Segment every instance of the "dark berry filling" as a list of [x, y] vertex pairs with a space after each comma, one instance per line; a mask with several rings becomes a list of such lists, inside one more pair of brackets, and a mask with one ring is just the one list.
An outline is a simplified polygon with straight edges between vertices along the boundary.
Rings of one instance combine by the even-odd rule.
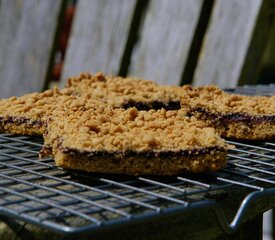
[[20, 117], [8, 116], [10, 117], [3, 118], [5, 117], [0, 117], [0, 123], [5, 124], [11, 124], [20, 125], [24, 124], [29, 126], [42, 127], [44, 123], [40, 120], [34, 120], [26, 118]]
[[202, 113], [205, 118], [208, 119], [215, 121], [230, 122], [242, 122], [253, 123], [257, 124], [265, 122], [275, 122], [275, 115], [263, 115], [261, 116], [249, 115], [245, 113], [230, 113], [220, 114], [211, 112], [203, 108], [199, 107], [197, 108], [193, 108], [189, 113], [189, 115], [193, 115], [195, 113]]
[[129, 157], [146, 158], [150, 159], [155, 157], [160, 158], [164, 158], [179, 157], [183, 156], [188, 157], [202, 155], [209, 153], [213, 151], [218, 152], [224, 152], [227, 150], [224, 148], [216, 146], [212, 147], [207, 147], [188, 150], [168, 151], [144, 151], [140, 152], [132, 150], [120, 151], [93, 151], [79, 150], [71, 148], [65, 148], [60, 146], [59, 150], [63, 153], [68, 154], [75, 157], [80, 157], [80, 156], [89, 158], [90, 157], [107, 157], [105, 158], [116, 156], [123, 157]]
[[144, 102], [140, 102], [132, 101], [133, 100], [129, 101], [122, 106], [125, 110], [126, 109], [133, 107], [137, 108], [139, 110], [143, 110], [148, 111], [152, 109], [157, 110], [162, 109], [162, 108], [166, 110], [177, 110], [181, 108], [180, 102], [178, 101], [171, 101], [167, 103], [159, 102], [161, 101]]

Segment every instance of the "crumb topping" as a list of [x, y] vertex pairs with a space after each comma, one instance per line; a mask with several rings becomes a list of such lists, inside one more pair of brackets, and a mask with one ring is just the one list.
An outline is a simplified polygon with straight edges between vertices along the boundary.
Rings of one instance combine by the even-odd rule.
[[13, 97], [6, 99], [2, 99], [0, 103], [0, 114], [2, 117], [11, 116], [29, 118], [33, 120], [45, 120], [53, 111], [56, 107], [60, 105], [65, 104], [75, 99], [75, 97], [61, 93], [58, 89], [54, 89], [39, 93], [33, 93], [25, 95], [21, 97]]
[[161, 110], [139, 111], [135, 108], [131, 108], [126, 110], [120, 109], [103, 108], [99, 109], [90, 109], [86, 111], [78, 111], [61, 119], [57, 116], [49, 125], [48, 134], [45, 136], [46, 142], [53, 142], [62, 139], [62, 148], [70, 148], [87, 151], [126, 151], [130, 150], [139, 151], [146, 151], [150, 150], [159, 151], [167, 150], [171, 151], [186, 150], [197, 148], [216, 146], [225, 147], [225, 142], [216, 135], [214, 128], [206, 127], [205, 123], [198, 121], [193, 117], [189, 118], [184, 110], [172, 111]]
[[180, 97], [171, 87], [167, 86], [160, 86], [156, 83], [152, 81], [146, 80], [130, 77], [126, 78], [111, 76], [106, 76], [101, 73], [99, 73], [92, 75], [88, 73], [80, 74], [80, 77], [74, 77], [69, 79], [66, 88], [74, 92], [74, 94], [82, 96], [87, 95], [95, 99], [105, 99], [109, 105], [117, 106], [119, 107], [128, 102], [129, 100], [137, 102], [150, 102], [157, 101], [165, 103], [172, 101], [180, 101]]
[[32, 121], [38, 120], [41, 122], [46, 122], [51, 116], [60, 114], [62, 117], [65, 113], [69, 114], [71, 112], [93, 108], [106, 105], [106, 101], [100, 99], [96, 100], [89, 97], [88, 95], [78, 96], [73, 95], [71, 89], [64, 89], [60, 90], [56, 89], [51, 89], [53, 90], [48, 90], [41, 93], [33, 93], [25, 95], [21, 97], [13, 97], [6, 99], [0, 100], [0, 115], [3, 119], [13, 117], [20, 120], [20, 118], [24, 119], [28, 119]]
[[247, 96], [227, 93], [214, 86], [206, 86], [194, 88], [190, 86], [185, 86], [181, 88], [183, 89], [182, 98], [181, 102], [183, 107], [189, 107], [190, 109], [201, 108], [208, 110], [211, 112], [216, 113], [228, 114], [229, 113], [241, 113], [251, 115], [275, 115], [275, 96], [270, 97], [260, 96]]

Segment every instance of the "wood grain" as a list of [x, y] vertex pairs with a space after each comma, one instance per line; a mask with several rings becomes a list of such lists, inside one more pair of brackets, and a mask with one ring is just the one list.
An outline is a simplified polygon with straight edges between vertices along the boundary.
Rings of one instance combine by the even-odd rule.
[[[265, 53], [268, 48], [269, 42], [275, 40], [275, 38], [272, 38], [272, 35], [275, 29], [271, 26], [275, 24], [275, 1], [271, 0], [264, 0], [262, 3], [261, 8], [258, 14], [257, 21], [254, 28], [249, 47], [247, 51], [241, 74], [239, 80], [238, 85], [251, 84], [257, 84], [259, 81], [259, 76], [261, 71], [264, 71], [263, 66], [264, 68], [264, 63]], [[275, 43], [273, 41], [270, 49], [272, 52], [272, 44], [274, 47]], [[273, 55], [273, 61], [271, 57], [270, 60], [274, 62], [275, 58]], [[274, 54], [274, 52], [270, 54]]]
[[[237, 86], [240, 83], [248, 83], [252, 84], [254, 80], [252, 78], [256, 77], [258, 69], [261, 63], [261, 57], [264, 52], [264, 48], [268, 40], [267, 35], [258, 29], [267, 29], [269, 25], [270, 17], [266, 11], [262, 11], [263, 6], [270, 1], [256, 0], [217, 0], [214, 5], [213, 14], [210, 21], [209, 28], [205, 37], [198, 64], [194, 77], [194, 85], [212, 84], [216, 84], [220, 87], [224, 88]], [[262, 19], [263, 14], [267, 14], [266, 18]], [[262, 24], [257, 24], [260, 19]], [[245, 64], [250, 61], [249, 65]], [[265, 5], [265, 10], [267, 10]]]
[[149, 3], [143, 25], [140, 31], [140, 40], [134, 50], [128, 75], [133, 75], [149, 79], [153, 79], [162, 84], [179, 84], [181, 78], [195, 30], [197, 25], [203, 1], [199, 0], [185, 0], [187, 1], [175, 0], [172, 2], [165, 0], [151, 0]]
[[8, 97], [12, 95], [21, 95], [29, 92], [42, 90], [45, 82], [45, 79], [56, 30], [58, 16], [61, 9], [62, 0], [19, 0], [15, 1], [1, 0], [0, 5], [0, 85], [0, 97]]
[[103, 71], [109, 74], [117, 74], [119, 70], [121, 60], [128, 37], [129, 30], [136, 3], [136, 0], [121, 0], [117, 1], [109, 0], [80, 0], [78, 3], [77, 11], [74, 22], [65, 59], [65, 63], [64, 70], [62, 74], [62, 82], [64, 83], [69, 76], [77, 75], [81, 72], [86, 71], [92, 72]]

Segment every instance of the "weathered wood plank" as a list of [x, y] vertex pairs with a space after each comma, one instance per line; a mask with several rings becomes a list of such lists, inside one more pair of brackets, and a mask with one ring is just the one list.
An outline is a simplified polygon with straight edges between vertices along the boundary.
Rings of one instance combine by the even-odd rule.
[[148, 6], [143, 26], [140, 32], [140, 41], [134, 50], [131, 63], [129, 70], [129, 75], [133, 75], [149, 79], [153, 79], [162, 84], [179, 84], [188, 55], [190, 47], [198, 21], [203, 1], [201, 0], [188, 0], [184, 1], [178, 0], [171, 1], [163, 0], [151, 0]]
[[[275, 66], [275, 22], [274, 20], [273, 24], [270, 37], [268, 41], [267, 47], [265, 52], [263, 60], [263, 64], [266, 65]], [[275, 73], [275, 69], [274, 67], [274, 71]]]
[[[273, 20], [273, 24], [268, 42], [267, 46], [265, 50], [265, 53], [263, 57], [262, 64], [260, 71], [260, 76], [257, 82], [257, 83], [262, 84], [275, 83], [275, 20]], [[275, 230], [274, 232], [274, 237], [275, 235]]]
[[233, 87], [239, 84], [250, 83], [255, 83], [266, 44], [268, 40], [268, 35], [270, 31], [270, 25], [272, 22], [271, 14], [274, 9], [274, 1], [264, 0], [216, 0], [213, 13], [201, 52], [194, 78], [194, 85], [212, 84], [216, 84], [223, 88]]
[[103, 71], [109, 74], [117, 74], [120, 68], [120, 64], [128, 37], [128, 35], [131, 23], [136, 4], [136, 0], [122, 0], [118, 1], [108, 0], [79, 0], [77, 10], [65, 59], [65, 64], [62, 76], [63, 84], [69, 76], [77, 75], [81, 72], [86, 71], [92, 72]]
[[62, 0], [49, 0], [45, 1], [41, 0], [20, 0], [14, 1], [6, 0], [2, 0], [0, 4], [0, 77], [1, 88], [0, 86], [0, 97], [7, 97], [13, 95], [21, 95], [29, 92], [42, 90], [44, 85], [51, 52], [53, 45], [57, 22], [61, 8]]

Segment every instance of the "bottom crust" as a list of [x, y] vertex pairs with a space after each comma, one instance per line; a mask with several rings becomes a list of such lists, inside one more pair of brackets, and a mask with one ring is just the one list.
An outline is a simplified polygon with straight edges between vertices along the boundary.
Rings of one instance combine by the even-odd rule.
[[242, 140], [269, 140], [274, 138], [275, 134], [275, 125], [271, 123], [248, 124], [244, 123], [236, 123], [232, 122], [234, 123], [226, 123], [228, 124], [221, 123], [220, 125], [216, 126], [216, 131], [221, 137]]
[[173, 175], [188, 172], [198, 173], [203, 172], [212, 172], [218, 170], [226, 165], [226, 157], [227, 153], [226, 149], [211, 149], [204, 154], [192, 153], [187, 155], [183, 154], [171, 154], [174, 156], [169, 156], [166, 152], [163, 157], [162, 154], [149, 154], [150, 156], [143, 154], [134, 154], [132, 157], [131, 154], [95, 154], [97, 155], [81, 153], [57, 151], [54, 157], [55, 159], [56, 165], [64, 168], [78, 170], [82, 170], [87, 172], [102, 173], [124, 174], [131, 175]]
[[44, 124], [40, 121], [35, 121], [27, 119], [11, 117], [5, 118], [1, 118], [0, 116], [0, 132], [5, 132], [13, 134], [18, 134], [34, 136], [39, 135], [43, 135], [43, 134], [45, 130], [45, 124]]

